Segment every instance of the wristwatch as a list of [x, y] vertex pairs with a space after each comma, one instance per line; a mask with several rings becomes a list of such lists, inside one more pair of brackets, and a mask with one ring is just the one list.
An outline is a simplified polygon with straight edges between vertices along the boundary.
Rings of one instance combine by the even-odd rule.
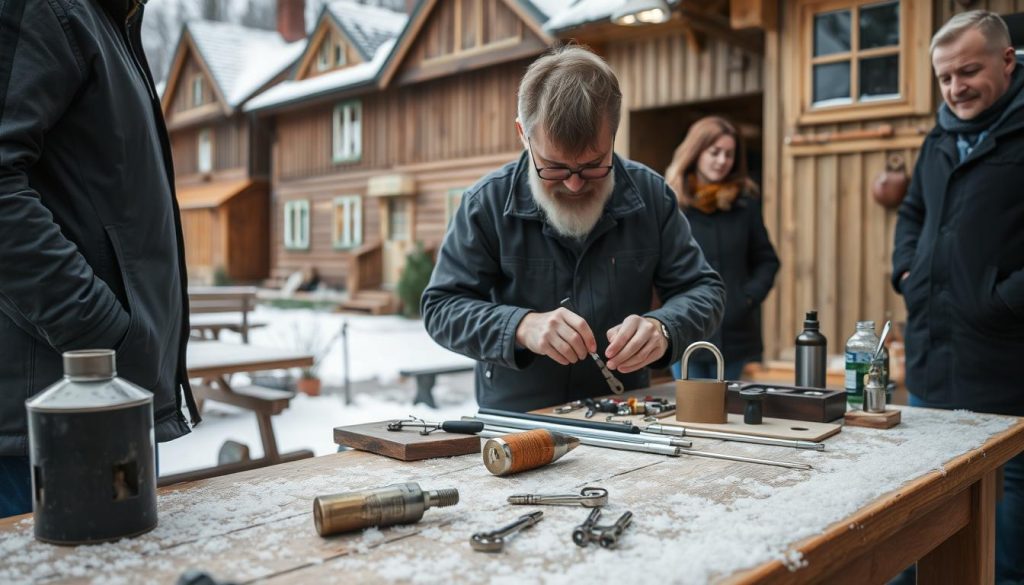
[[653, 321], [658, 327], [660, 332], [667, 342], [671, 343], [671, 337], [667, 328], [664, 323], [657, 319], [653, 317], [646, 317]]

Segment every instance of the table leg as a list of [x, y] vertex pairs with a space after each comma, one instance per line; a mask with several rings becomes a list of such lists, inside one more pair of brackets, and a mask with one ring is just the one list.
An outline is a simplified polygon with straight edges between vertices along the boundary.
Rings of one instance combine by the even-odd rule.
[[433, 397], [432, 392], [433, 387], [436, 381], [436, 376], [433, 374], [422, 374], [416, 376], [417, 392], [413, 404], [422, 402], [432, 408], [436, 408], [436, 404]]
[[271, 464], [279, 463], [281, 460], [272, 426], [271, 415], [263, 413], [257, 413], [256, 415], [259, 426], [262, 444], [264, 449], [264, 458]]
[[929, 553], [918, 562], [918, 584], [943, 583], [969, 585], [985, 585], [994, 582], [995, 524], [995, 508], [998, 482], [997, 471], [992, 470], [969, 488], [971, 492], [971, 516], [967, 525]]

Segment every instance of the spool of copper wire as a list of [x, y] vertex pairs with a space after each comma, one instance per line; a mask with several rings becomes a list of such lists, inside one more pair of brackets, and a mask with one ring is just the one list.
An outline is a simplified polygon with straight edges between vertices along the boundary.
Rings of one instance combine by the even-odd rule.
[[482, 452], [484, 464], [492, 474], [502, 476], [543, 466], [557, 460], [580, 444], [580, 440], [575, 437], [542, 429], [535, 429], [519, 433], [509, 434], [502, 437], [489, 439], [485, 442]]

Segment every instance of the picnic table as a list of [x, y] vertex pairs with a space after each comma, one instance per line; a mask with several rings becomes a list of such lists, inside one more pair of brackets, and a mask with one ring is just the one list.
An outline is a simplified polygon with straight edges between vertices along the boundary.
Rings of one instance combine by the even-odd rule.
[[[20, 551], [0, 564], [0, 582], [45, 579], [67, 583], [102, 581], [112, 566], [118, 567], [119, 583], [172, 582], [187, 568], [202, 569], [218, 579], [249, 583], [510, 582], [581, 583], [882, 583], [918, 558], [920, 583], [992, 583], [994, 514], [999, 466], [1024, 449], [1024, 423], [1018, 418], [906, 407], [902, 425], [890, 430], [847, 428], [827, 441], [823, 452], [695, 439], [694, 447], [726, 453], [801, 461], [815, 466], [807, 471], [699, 458], [676, 458], [582, 446], [549, 466], [507, 477], [490, 476], [477, 454], [405, 463], [364, 452], [349, 451], [167, 488], [159, 492], [159, 527], [146, 535], [99, 547], [57, 547], [33, 541], [31, 522], [16, 518], [0, 521], [0, 550]], [[315, 496], [415, 480], [425, 489], [459, 488], [461, 500], [455, 507], [429, 509], [420, 523], [322, 538], [313, 530], [312, 501]], [[584, 486], [602, 486], [610, 492], [602, 522], [611, 522], [627, 509], [636, 515], [617, 548], [576, 547], [570, 535], [590, 510], [578, 507], [508, 506], [504, 499], [514, 493], [572, 493]], [[473, 532], [493, 530], [537, 508], [544, 511], [543, 521], [512, 538], [500, 554], [475, 553], [467, 543]]]
[[190, 379], [199, 379], [191, 385], [200, 409], [205, 400], [213, 400], [253, 411], [256, 416], [264, 452], [262, 458], [225, 464], [211, 468], [160, 477], [162, 485], [211, 477], [313, 456], [312, 451], [304, 450], [283, 454], [279, 451], [270, 418], [286, 409], [295, 392], [252, 386], [239, 387], [231, 384], [231, 374], [311, 366], [314, 360], [313, 356], [302, 352], [285, 349], [212, 341], [189, 340], [186, 362]]
[[188, 290], [190, 317], [190, 325], [193, 335], [202, 339], [218, 339], [222, 330], [234, 331], [240, 334], [244, 343], [249, 343], [249, 330], [266, 324], [252, 320], [249, 314], [255, 307], [258, 289], [252, 286], [190, 286]]

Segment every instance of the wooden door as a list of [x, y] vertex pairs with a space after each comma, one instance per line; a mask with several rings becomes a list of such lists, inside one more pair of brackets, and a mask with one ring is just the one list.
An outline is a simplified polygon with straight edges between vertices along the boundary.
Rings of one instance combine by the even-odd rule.
[[413, 248], [413, 237], [414, 205], [412, 196], [395, 196], [382, 199], [382, 223], [383, 259], [383, 288], [390, 290], [395, 288], [405, 264], [406, 256]]

